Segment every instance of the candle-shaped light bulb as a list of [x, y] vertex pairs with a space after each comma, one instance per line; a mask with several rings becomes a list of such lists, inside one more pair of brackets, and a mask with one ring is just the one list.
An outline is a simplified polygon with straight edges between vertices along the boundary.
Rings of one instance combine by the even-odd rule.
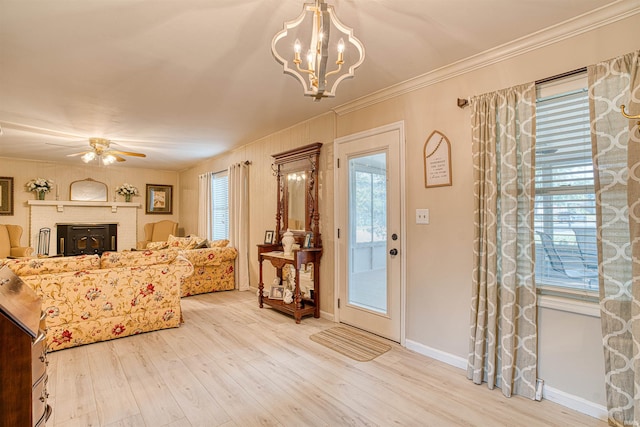
[[302, 62], [300, 61], [301, 43], [299, 40], [300, 39], [296, 39], [294, 43], [294, 63], [300, 64], [298, 63]]
[[315, 66], [313, 58], [314, 56], [313, 51], [310, 49], [307, 53], [308, 69], [309, 71], [313, 71], [315, 70]]
[[345, 49], [345, 44], [343, 38], [341, 38], [338, 43], [337, 47], [338, 53], [338, 58], [337, 63], [340, 64], [344, 62], [343, 58], [343, 54]]

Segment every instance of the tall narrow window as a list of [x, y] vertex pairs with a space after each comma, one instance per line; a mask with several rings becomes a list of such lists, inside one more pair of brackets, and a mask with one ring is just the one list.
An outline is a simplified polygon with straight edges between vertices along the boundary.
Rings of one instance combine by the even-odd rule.
[[224, 171], [213, 174], [211, 187], [212, 195], [211, 199], [212, 201], [212, 236], [214, 240], [224, 239], [228, 239], [229, 235], [229, 211], [228, 188], [228, 175], [227, 171]]
[[589, 105], [586, 76], [582, 75], [539, 85], [536, 107], [535, 197], [536, 281], [538, 287], [550, 286], [595, 291], [598, 287], [594, 177], [590, 133]]

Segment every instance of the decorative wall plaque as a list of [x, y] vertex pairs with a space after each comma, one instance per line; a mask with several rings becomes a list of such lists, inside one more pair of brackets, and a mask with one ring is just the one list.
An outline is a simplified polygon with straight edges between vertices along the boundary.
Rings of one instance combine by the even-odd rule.
[[438, 131], [434, 131], [426, 140], [423, 153], [425, 166], [425, 188], [447, 186], [452, 186], [451, 150], [450, 143], [446, 136]]

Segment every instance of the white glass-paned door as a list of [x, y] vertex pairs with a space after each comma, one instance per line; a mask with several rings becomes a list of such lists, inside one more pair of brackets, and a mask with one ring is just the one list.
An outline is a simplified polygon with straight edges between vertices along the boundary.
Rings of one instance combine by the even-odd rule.
[[350, 232], [349, 282], [348, 299], [350, 304], [387, 314], [387, 270], [386, 266], [387, 214], [387, 177], [386, 173], [387, 157], [386, 153], [378, 153], [349, 159], [349, 196]]

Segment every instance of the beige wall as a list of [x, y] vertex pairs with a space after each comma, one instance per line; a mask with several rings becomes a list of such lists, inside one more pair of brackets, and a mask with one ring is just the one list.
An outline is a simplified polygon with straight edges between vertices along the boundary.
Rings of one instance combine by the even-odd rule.
[[[406, 338], [423, 346], [466, 360], [468, 349], [469, 313], [472, 261], [473, 221], [472, 168], [470, 126], [470, 111], [456, 107], [456, 98], [463, 98], [539, 79], [575, 69], [637, 49], [637, 39], [633, 37], [640, 25], [640, 14], [627, 19], [548, 46], [543, 46], [481, 68], [334, 118], [329, 115], [298, 125], [206, 162], [180, 175], [183, 188], [190, 195], [183, 198], [182, 223], [195, 229], [197, 221], [194, 209], [186, 209], [196, 204], [197, 174], [207, 170], [222, 170], [231, 161], [251, 160], [251, 246], [262, 242], [264, 230], [273, 228], [275, 207], [275, 184], [270, 171], [270, 154], [316, 141], [324, 142], [321, 174], [321, 222], [325, 251], [322, 262], [322, 310], [330, 316], [333, 312], [333, 241], [331, 232], [333, 219], [332, 139], [404, 120], [406, 140], [406, 187], [407, 307]], [[540, 376], [550, 388], [582, 398], [599, 405], [605, 405], [603, 356], [598, 318], [550, 309], [539, 309]], [[434, 129], [443, 132], [452, 143], [453, 186], [425, 189], [423, 179], [424, 166], [422, 156], [425, 140]], [[414, 221], [416, 208], [429, 208], [431, 224], [417, 226]], [[257, 285], [257, 262], [254, 250], [251, 256], [251, 285]], [[335, 119], [335, 136], [332, 131]]]
[[[0, 158], [0, 176], [14, 177], [14, 216], [0, 216], [0, 223], [16, 224], [22, 226], [24, 231], [21, 243], [36, 248], [38, 235], [29, 237], [29, 207], [26, 201], [35, 199], [35, 195], [26, 190], [25, 185], [29, 180], [40, 177], [52, 180], [59, 187], [59, 200], [69, 200], [69, 185], [74, 181], [89, 178], [108, 184], [108, 199], [113, 201], [114, 189], [126, 182], [136, 186], [140, 192], [140, 196], [132, 198], [132, 203], [138, 203], [142, 206], [137, 213], [138, 232], [136, 240], [142, 240], [144, 236], [143, 227], [146, 223], [167, 219], [178, 221], [179, 215], [179, 185], [177, 172], [127, 168], [122, 166], [112, 167], [105, 167], [93, 165], [85, 165], [78, 158], [78, 164], [59, 164], [51, 162], [38, 162], [23, 160]], [[154, 184], [173, 185], [174, 191], [173, 215], [147, 215], [144, 208], [146, 184]], [[46, 195], [46, 200], [55, 200], [55, 189]], [[117, 196], [117, 201], [124, 201], [123, 196]]]
[[[259, 281], [259, 277], [256, 245], [264, 242], [264, 234], [266, 230], [275, 230], [277, 186], [271, 167], [273, 160], [272, 155], [286, 150], [316, 142], [323, 142], [320, 156], [319, 183], [320, 230], [324, 247], [320, 272], [322, 279], [321, 310], [326, 313], [333, 313], [333, 190], [333, 140], [335, 136], [334, 113], [328, 113], [266, 137], [228, 153], [208, 160], [180, 174], [182, 199], [181, 220], [187, 234], [197, 232], [198, 180], [198, 175], [208, 171], [215, 172], [225, 170], [230, 164], [247, 160], [251, 162], [249, 170], [250, 206], [250, 243], [249, 247], [250, 271], [250, 286], [257, 288]], [[265, 284], [269, 284], [275, 275], [268, 263], [264, 265]]]
[[[539, 79], [578, 68], [637, 49], [632, 36], [640, 26], [640, 15], [626, 20], [465, 74], [337, 118], [337, 138], [346, 135], [404, 119], [406, 136], [407, 224], [407, 339], [463, 358], [467, 356], [473, 229], [472, 165], [469, 109], [461, 110], [456, 105], [456, 97], [467, 97]], [[604, 366], [598, 318], [550, 310], [540, 310], [540, 376], [549, 386], [602, 405], [606, 404], [604, 393]], [[423, 166], [422, 154], [425, 140], [434, 129], [447, 135], [452, 144], [453, 187], [425, 189], [422, 177]], [[430, 208], [431, 225], [415, 225], [415, 208]]]

